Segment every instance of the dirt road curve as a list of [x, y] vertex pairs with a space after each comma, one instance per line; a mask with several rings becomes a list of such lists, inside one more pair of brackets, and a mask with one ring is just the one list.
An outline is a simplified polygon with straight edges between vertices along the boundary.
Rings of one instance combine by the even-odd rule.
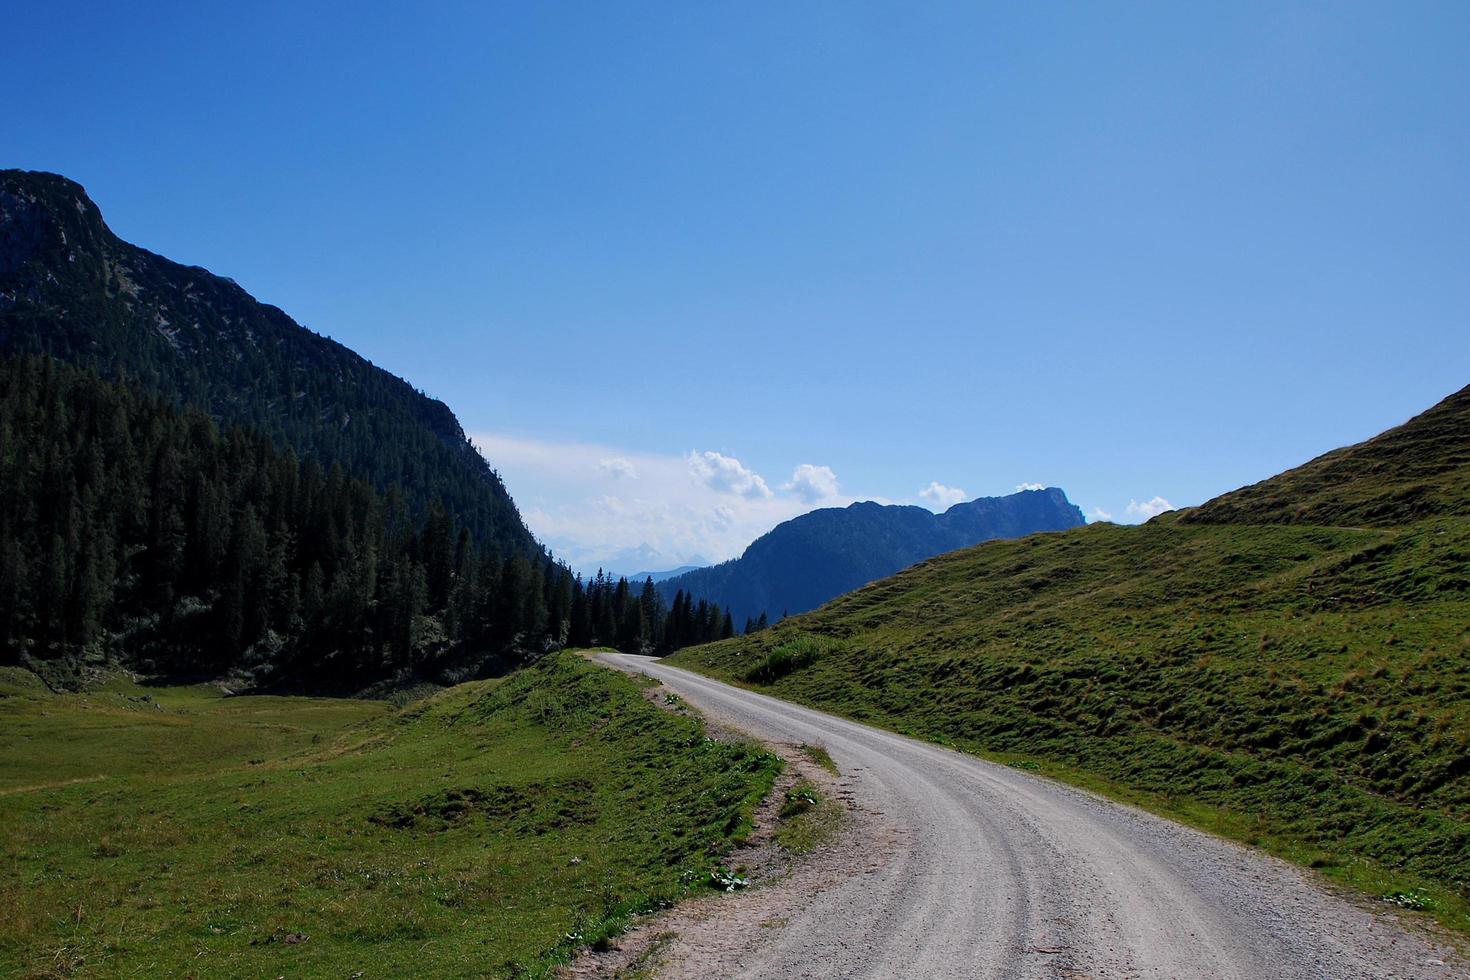
[[1464, 961], [1384, 913], [1373, 912], [1324, 890], [1305, 872], [1262, 854], [1025, 773], [733, 687], [641, 657], [605, 653], [604, 662], [651, 674], [715, 720], [772, 741], [821, 743], [852, 781], [856, 804], [884, 815], [902, 830], [895, 853], [874, 873], [855, 875], [816, 897], [719, 974], [747, 977], [1264, 978], [1433, 978], [1470, 976]]

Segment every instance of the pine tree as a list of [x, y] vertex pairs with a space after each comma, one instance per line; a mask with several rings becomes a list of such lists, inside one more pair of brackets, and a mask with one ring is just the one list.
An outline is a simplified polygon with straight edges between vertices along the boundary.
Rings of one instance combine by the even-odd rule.
[[578, 578], [571, 606], [568, 640], [570, 646], [580, 648], [590, 647], [594, 644], [591, 610], [587, 592]]
[[640, 642], [640, 649], [658, 649], [662, 642], [662, 605], [660, 597], [652, 578], [648, 577], [644, 582], [638, 599], [642, 623]]
[[430, 507], [421, 535], [420, 558], [426, 573], [427, 601], [431, 608], [441, 609], [447, 604], [452, 581], [455, 555], [451, 535], [452, 530], [449, 516], [440, 503], [436, 502]]

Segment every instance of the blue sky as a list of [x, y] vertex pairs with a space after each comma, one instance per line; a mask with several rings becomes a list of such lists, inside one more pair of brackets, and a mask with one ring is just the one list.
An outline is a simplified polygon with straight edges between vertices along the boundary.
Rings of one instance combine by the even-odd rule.
[[640, 547], [650, 561], [727, 557], [774, 522], [817, 504], [869, 498], [930, 504], [1037, 483], [1060, 485], [1087, 511], [1133, 521], [1154, 498], [1190, 505], [1396, 423], [1470, 381], [1470, 5], [1459, 3], [998, 4], [678, 3], [656, 4], [24, 4], [6, 13], [0, 165], [60, 171], [85, 183], [118, 234], [170, 257], [211, 268], [448, 402], [498, 465], [535, 529], [582, 565]]

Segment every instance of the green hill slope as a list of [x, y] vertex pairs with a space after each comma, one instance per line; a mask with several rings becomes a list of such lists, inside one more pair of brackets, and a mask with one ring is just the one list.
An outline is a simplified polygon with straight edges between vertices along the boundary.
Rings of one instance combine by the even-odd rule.
[[1328, 453], [1300, 467], [1217, 498], [1185, 514], [1184, 520], [1193, 523], [1283, 523], [1393, 527], [1438, 515], [1470, 516], [1470, 390], [1468, 386], [1402, 425], [1365, 442]]
[[1422, 884], [1443, 909], [1463, 910], [1470, 884], [1470, 526], [1463, 476], [1470, 431], [1463, 391], [1400, 429], [1186, 513], [1167, 515], [1141, 527], [1098, 526], [983, 545], [936, 558], [757, 635], [680, 652], [674, 662], [738, 681], [764, 681], [781, 696], [907, 732], [1014, 759], [1108, 789], [1386, 891]]

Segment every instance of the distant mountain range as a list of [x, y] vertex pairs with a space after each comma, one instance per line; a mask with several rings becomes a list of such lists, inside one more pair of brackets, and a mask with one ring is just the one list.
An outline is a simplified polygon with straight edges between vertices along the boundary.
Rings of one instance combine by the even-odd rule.
[[821, 508], [783, 523], [752, 543], [739, 558], [657, 581], [659, 591], [668, 602], [681, 590], [730, 610], [738, 625], [765, 612], [773, 620], [783, 615], [808, 611], [835, 597], [939, 554], [997, 538], [1013, 538], [1041, 531], [1063, 530], [1086, 524], [1082, 512], [1056, 487], [959, 503], [939, 515], [921, 507], [860, 502], [844, 508]]
[[707, 566], [697, 564], [688, 564], [664, 571], [640, 571], [628, 577], [630, 582], [643, 582], [651, 578], [655, 583], [677, 576], [701, 569]]
[[[259, 680], [357, 685], [393, 674], [458, 678], [564, 642], [642, 650], [670, 647], [664, 613], [635, 594], [590, 592], [536, 542], [499, 477], [473, 447], [449, 407], [247, 293], [233, 280], [165, 258], [117, 238], [80, 185], [56, 174], [0, 169], [0, 362], [8, 390], [0, 392], [0, 430], [24, 448], [0, 472], [0, 660], [40, 659], [71, 664], [100, 655], [167, 670], [247, 674]], [[666, 597], [683, 590], [722, 607], [719, 618], [686, 606], [678, 643], [700, 642], [722, 633], [725, 609], [737, 618], [802, 610], [935, 554], [984, 540], [1076, 526], [1084, 519], [1057, 489], [961, 504], [938, 516], [920, 508], [868, 504], [818, 511], [782, 525], [723, 566], [652, 573]], [[613, 568], [647, 568], [688, 559], [641, 549], [619, 555]]]
[[621, 549], [593, 560], [584, 557], [572, 559], [572, 563], [586, 578], [590, 578], [599, 570], [612, 579], [625, 578], [630, 582], [642, 583], [650, 577], [656, 581], [710, 565], [709, 561], [699, 554], [679, 553], [669, 554], [645, 542], [635, 546]]

